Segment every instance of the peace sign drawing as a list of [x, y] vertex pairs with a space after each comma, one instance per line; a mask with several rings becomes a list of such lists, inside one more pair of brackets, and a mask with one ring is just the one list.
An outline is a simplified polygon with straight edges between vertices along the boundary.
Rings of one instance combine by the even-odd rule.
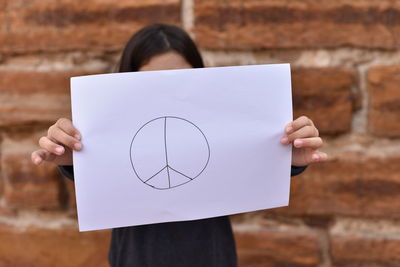
[[207, 138], [201, 129], [193, 123], [186, 119], [172, 116], [165, 116], [153, 119], [142, 125], [132, 138], [130, 149], [130, 159], [133, 170], [136, 176], [145, 184], [155, 189], [171, 189], [183, 185], [192, 181], [203, 173], [209, 163], [210, 157], [210, 147]]

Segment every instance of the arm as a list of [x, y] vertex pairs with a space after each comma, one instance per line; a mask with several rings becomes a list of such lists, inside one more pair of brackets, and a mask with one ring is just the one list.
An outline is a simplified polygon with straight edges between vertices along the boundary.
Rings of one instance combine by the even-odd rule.
[[291, 169], [291, 176], [295, 176], [301, 174], [308, 166], [309, 165], [301, 166], [293, 166], [292, 164]]
[[67, 165], [58, 165], [58, 168], [62, 175], [73, 181], [74, 181], [74, 175], [73, 166]]

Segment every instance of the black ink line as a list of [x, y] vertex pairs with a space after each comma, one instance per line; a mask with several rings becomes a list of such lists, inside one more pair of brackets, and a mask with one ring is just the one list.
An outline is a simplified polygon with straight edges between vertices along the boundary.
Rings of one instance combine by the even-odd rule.
[[145, 181], [143, 182], [146, 183], [160, 173], [166, 168], [168, 167], [166, 166], [164, 167], [159, 171]]
[[164, 138], [165, 150], [166, 164], [168, 167], [168, 162], [167, 147], [166, 132], [166, 127], [167, 117], [165, 117], [164, 124]]
[[182, 175], [183, 176], [187, 177], [188, 179], [192, 180], [194, 179], [186, 175], [181, 172], [178, 171], [170, 166], [168, 166], [169, 168], [178, 173]]
[[171, 186], [170, 181], [170, 177], [168, 165], [168, 160], [167, 145], [166, 134], [167, 132], [166, 127], [167, 121], [167, 117], [165, 117], [164, 124], [164, 136], [165, 150], [166, 164], [168, 177], [169, 189]]
[[189, 177], [187, 178], [194, 179], [201, 175], [206, 168], [210, 160], [210, 156], [211, 152], [210, 149], [210, 145], [207, 139], [207, 138], [203, 132], [197, 125], [190, 121], [186, 119], [174, 116], [166, 116], [165, 118], [173, 119], [177, 119], [185, 121], [189, 123], [198, 129], [203, 136], [207, 145], [208, 151], [208, 155], [207, 160], [203, 168], [196, 176], [192, 178]]
[[171, 188], [170, 180], [169, 167], [167, 164], [167, 168], [168, 178], [169, 188]]
[[137, 177], [143, 182], [142, 178], [140, 176], [135, 168], [135, 165], [133, 161], [132, 154], [133, 144], [135, 139], [142, 129], [152, 122], [162, 118], [164, 117], [158, 117], [160, 118], [156, 118], [149, 121], [140, 127], [138, 131], [137, 131], [132, 139], [130, 146], [130, 159], [133, 170]]
[[[131, 141], [130, 146], [129, 152], [130, 162], [134, 172], [137, 177], [143, 182], [155, 189], [162, 190], [174, 188], [182, 185], [187, 183], [201, 175], [208, 165], [210, 160], [211, 151], [209, 142], [208, 142], [207, 138], [201, 129], [196, 125], [192, 122], [186, 119], [174, 116], [165, 116], [161, 117], [158, 117], [151, 120], [146, 123], [139, 128], [134, 135]], [[208, 155], [207, 160], [201, 171], [196, 175], [192, 178], [176, 170], [168, 165], [167, 145], [166, 136], [166, 119], [176, 119], [184, 121], [192, 125], [199, 130], [199, 131], [203, 136], [207, 146], [208, 150]], [[164, 119], [164, 139], [165, 145], [166, 163], [167, 163], [165, 167], [151, 177], [145, 181], [143, 181], [135, 167], [135, 164], [133, 159], [134, 149], [134, 140], [144, 127], [159, 119]], [[169, 188], [159, 188], [146, 183], [148, 181], [155, 176], [165, 169], [167, 167], [167, 171], [169, 180]], [[171, 186], [170, 181], [170, 175], [169, 168], [178, 173], [190, 179], [186, 182], [175, 186]]]

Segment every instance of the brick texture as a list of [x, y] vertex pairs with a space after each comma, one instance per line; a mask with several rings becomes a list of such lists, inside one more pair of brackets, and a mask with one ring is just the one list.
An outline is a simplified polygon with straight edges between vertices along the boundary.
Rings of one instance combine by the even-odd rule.
[[66, 192], [66, 198], [69, 200], [65, 203], [67, 203], [67, 207], [65, 208], [69, 209], [70, 212], [72, 216], [77, 218], [77, 214], [76, 207], [77, 209], [75, 190], [75, 186], [74, 182], [68, 179], [63, 177], [64, 180], [65, 178]]
[[400, 4], [396, 1], [385, 0], [381, 1], [370, 1], [366, 0], [354, 1], [349, 0], [331, 1], [306, 0], [286, 1], [261, 1], [257, 0], [237, 1], [201, 0], [203, 1], [195, 1], [195, 32], [198, 42], [203, 48], [212, 49], [237, 49], [241, 50], [273, 48], [279, 47], [284, 48], [297, 48], [312, 47], [310, 48], [349, 46], [353, 47], [395, 49], [400, 45]]
[[68, 267], [72, 266], [81, 267], [94, 266], [98, 267], [107, 266], [107, 252], [109, 244], [110, 235], [109, 231], [80, 232], [74, 227], [65, 227], [58, 229], [49, 229], [37, 227], [20, 228], [4, 225], [0, 225], [0, 237], [2, 241], [0, 245], [0, 266], [25, 266], [40, 267], [47, 266]]
[[355, 71], [351, 69], [341, 68], [295, 68], [292, 73], [293, 100], [294, 118], [305, 115], [311, 118], [319, 130], [321, 134], [336, 134], [350, 131], [351, 126], [353, 109], [355, 109], [356, 97], [357, 95], [353, 93], [352, 88], [357, 88], [358, 84], [358, 77]]
[[376, 135], [390, 137], [400, 137], [400, 86], [399, 88], [400, 80], [400, 65], [394, 66], [377, 66], [369, 69], [367, 78], [369, 97], [369, 128], [370, 132]]
[[141, 27], [153, 22], [162, 22], [174, 24], [180, 24], [180, 9], [179, 0], [155, 0], [147, 1], [143, 0], [135, 1], [124, 0], [120, 1], [102, 0], [73, 1], [69, 0], [56, 1], [46, 0], [23, 1], [3, 0], [0, 17], [2, 17], [3, 25], [0, 29], [0, 51], [6, 53], [40, 51], [63, 51], [76, 49], [83, 50], [112, 50], [121, 49], [123, 45], [133, 33]]
[[298, 227], [290, 227], [283, 229], [276, 227], [267, 227], [269, 228], [259, 229], [256, 231], [236, 231], [235, 233], [239, 258], [239, 263], [241, 267], [263, 267], [294, 266], [298, 267], [319, 266], [321, 261], [320, 250], [318, 242], [318, 235], [312, 231]]
[[[0, 267], [17, 266], [63, 267], [76, 266], [95, 267], [106, 266], [110, 231], [79, 232], [76, 228], [77, 216], [74, 182], [66, 180], [50, 162], [37, 166], [31, 163], [30, 155], [38, 146], [38, 140], [59, 117], [70, 117], [70, 77], [113, 71], [126, 42], [134, 32], [146, 25], [158, 22], [184, 26], [199, 46], [211, 66], [246, 64], [290, 63], [292, 67], [293, 103], [294, 119], [304, 114], [314, 121], [324, 141], [323, 151], [328, 153], [330, 161], [310, 165], [305, 172], [291, 179], [290, 206], [236, 215], [232, 220], [237, 245], [240, 267], [400, 267], [400, 97], [400, 0], [294, 0], [290, 1], [268, 0], [119, 0], [56, 1], [46, 0], [0, 0]], [[239, 196], [245, 200], [246, 192]]]
[[333, 259], [335, 266], [355, 267], [356, 266], [384, 266], [391, 267], [400, 266], [400, 235], [398, 230], [392, 231], [394, 230], [389, 228], [397, 228], [386, 222], [373, 222], [366, 226], [363, 221], [348, 222], [339, 220], [330, 232], [330, 246]]
[[338, 159], [310, 166], [306, 172], [297, 177], [292, 179], [290, 202], [289, 207], [282, 208], [270, 211], [284, 214], [326, 216], [342, 215], [384, 218], [400, 218], [400, 196], [398, 193], [400, 189], [400, 157], [384, 158], [351, 158], [351, 155], [346, 155], [346, 159]]
[[2, 200], [9, 209], [39, 209], [50, 210], [61, 209], [65, 200], [65, 189], [62, 188], [63, 182], [61, 176], [55, 166], [48, 164], [44, 164], [41, 166], [35, 166], [31, 161], [30, 156], [31, 152], [38, 148], [37, 142], [40, 134], [46, 133], [40, 132], [33, 136], [28, 133], [14, 135], [11, 137], [6, 136], [3, 141], [2, 145], [1, 164], [2, 168], [1, 173], [1, 177], [4, 185]]
[[0, 71], [0, 89], [1, 93], [0, 104], [0, 126], [18, 125], [30, 123], [50, 123], [54, 122], [61, 117], [71, 117], [70, 112], [70, 77], [88, 74], [87, 72], [79, 71], [15, 71], [11, 71]]

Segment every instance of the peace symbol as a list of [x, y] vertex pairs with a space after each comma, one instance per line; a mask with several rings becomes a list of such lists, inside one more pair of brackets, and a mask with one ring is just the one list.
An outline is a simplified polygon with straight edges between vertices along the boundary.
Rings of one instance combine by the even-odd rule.
[[193, 123], [186, 119], [170, 116], [166, 116], [153, 119], [141, 126], [132, 139], [130, 147], [130, 161], [135, 174], [144, 184], [156, 189], [171, 189], [183, 185], [192, 181], [203, 173], [209, 163], [210, 155], [210, 147], [207, 139], [202, 130]]

